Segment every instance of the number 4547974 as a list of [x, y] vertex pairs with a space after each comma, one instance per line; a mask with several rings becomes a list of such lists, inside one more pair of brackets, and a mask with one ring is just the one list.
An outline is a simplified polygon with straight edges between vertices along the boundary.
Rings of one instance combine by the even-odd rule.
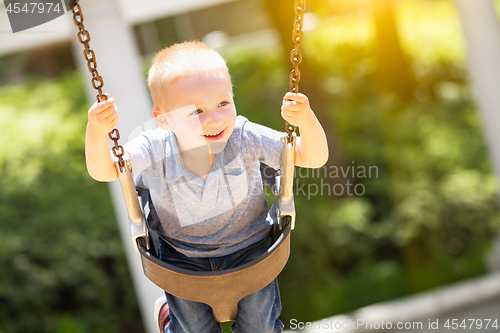
[[473, 329], [471, 328], [480, 329], [487, 329], [488, 327], [492, 328], [497, 329], [499, 328], [498, 323], [498, 319], [495, 319], [492, 323], [492, 319], [464, 319], [459, 323], [459, 319], [449, 319], [445, 322], [444, 327], [448, 329], [460, 329], [458, 328], [467, 329]]
[[15, 13], [15, 14], [23, 12], [27, 14], [36, 13], [49, 13], [50, 11], [60, 13], [62, 10], [59, 2], [54, 5], [53, 3], [38, 3], [36, 2], [20, 4], [21, 3], [12, 3], [12, 2], [7, 5], [6, 10], [9, 13]]

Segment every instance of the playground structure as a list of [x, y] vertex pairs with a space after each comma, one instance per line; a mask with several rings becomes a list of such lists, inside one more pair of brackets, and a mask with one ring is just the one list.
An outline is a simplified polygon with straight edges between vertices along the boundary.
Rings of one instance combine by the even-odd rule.
[[[124, 68], [114, 69], [114, 64], [106, 65], [105, 62], [109, 62], [110, 63], [116, 61], [116, 58], [109, 57], [106, 55], [100, 57], [100, 68], [103, 68], [103, 71], [113, 72], [117, 73], [117, 78], [121, 77], [124, 73], [128, 73], [139, 80], [140, 80], [140, 72], [140, 68], [133, 64], [137, 62], [137, 57], [127, 55], [128, 51], [130, 51], [134, 55], [134, 47], [130, 33], [119, 33], [119, 27], [122, 27], [126, 32], [128, 23], [120, 24], [122, 19], [119, 14], [119, 10], [115, 9], [116, 10], [111, 12], [114, 14], [109, 16], [110, 18], [115, 20], [114, 23], [120, 23], [116, 27], [116, 31], [112, 28], [109, 32], [107, 28], [102, 28], [102, 31], [107, 31], [106, 33], [116, 34], [118, 40], [125, 41], [124, 45], [127, 52], [124, 52], [123, 55], [124, 61], [130, 60], [129, 65], [132, 67], [124, 66], [122, 67]], [[132, 88], [126, 91], [135, 91], [135, 100], [139, 99], [143, 103], [149, 103], [146, 91], [143, 96], [141, 91], [142, 87], [138, 87]], [[490, 90], [499, 85], [491, 82], [489, 84], [485, 85], [485, 89], [479, 89], [481, 94], [487, 95], [484, 98], [490, 97], [496, 95]], [[489, 111], [484, 111], [483, 119], [488, 119], [484, 122], [487, 124], [495, 124], [497, 120], [489, 118], [492, 106], [487, 103], [481, 108], [484, 110], [485, 107], [490, 107]], [[90, 10], [89, 17], [87, 17], [89, 24], [94, 24], [96, 22], [90, 23], [94, 20], [91, 15], [98, 15], [99, 9], [99, 4], [93, 4], [89, 1], [89, 7], [98, 6]], [[482, 8], [484, 9], [488, 9], [488, 2], [480, 2], [475, 3], [475, 8], [466, 11], [470, 14], [474, 13]], [[495, 139], [495, 134], [490, 132], [489, 137], [491, 142], [493, 142], [490, 146], [491, 151], [496, 149], [494, 142], [499, 142], [499, 140]], [[480, 51], [480, 46], [477, 46], [477, 52], [476, 56], [481, 57], [492, 53]], [[111, 90], [111, 86], [115, 84], [111, 82], [113, 74], [102, 74], [111, 79], [108, 79], [108, 86]], [[99, 44], [97, 37], [93, 41], [95, 50], [99, 47], [106, 50], [106, 46], [102, 45], [98, 46], [94, 44]], [[127, 218], [121, 213], [117, 215], [120, 216], [122, 223], [126, 225]], [[128, 242], [128, 235], [129, 231], [127, 225], [123, 233]], [[119, 189], [114, 188], [114, 192], [118, 199], [121, 194]], [[102, 6], [104, 6], [103, 8], [111, 9], [114, 7], [112, 5], [106, 4], [103, 2]], [[148, 308], [151, 308], [152, 301], [146, 301], [144, 305]], [[146, 318], [151, 315], [149, 309], [144, 311], [144, 315]], [[489, 21], [483, 20], [482, 23], [489, 22], [495, 27], [497, 25], [494, 21], [488, 20]], [[491, 259], [491, 267], [498, 267], [498, 264], [495, 264], [495, 260]], [[488, 67], [486, 70], [490, 73], [498, 72]], [[131, 97], [130, 101], [133, 105], [137, 106], [139, 103], [134, 101]], [[94, 100], [95, 96], [89, 93], [89, 100]], [[131, 129], [134, 126], [124, 123], [125, 129], [128, 125]], [[473, 76], [473, 80], [479, 80], [478, 76]], [[473, 40], [469, 43], [475, 43], [480, 42], [477, 40]], [[135, 81], [135, 79], [131, 79], [128, 85], [132, 85], [132, 81]], [[73, 31], [73, 27], [68, 23], [68, 27]], [[499, 39], [494, 39], [490, 45], [495, 45], [495, 40]], [[462, 2], [464, 6], [468, 5], [466, 1]], [[123, 211], [123, 207], [117, 209], [117, 211]], [[494, 58], [499, 59], [494, 53], [492, 56]], [[86, 65], [81, 64], [86, 72]], [[489, 30], [496, 31], [496, 28], [488, 29]], [[148, 116], [144, 115], [144, 120], [146, 120]], [[498, 78], [492, 77], [491, 80], [494, 80]], [[81, 51], [76, 52], [79, 56]], [[111, 67], [108, 69], [104, 70], [105, 67]], [[126, 112], [122, 106], [123, 109], [120, 111]], [[120, 198], [115, 201], [119, 202]], [[480, 62], [485, 60], [477, 60]], [[134, 96], [133, 92], [130, 96]], [[98, 32], [101, 28], [98, 27]], [[473, 61], [472, 56], [470, 61]], [[143, 115], [138, 115], [139, 118]], [[130, 255], [135, 256], [135, 253]], [[76, 48], [79, 46], [75, 46], [75, 50]], [[498, 163], [494, 164], [498, 166]], [[117, 205], [121, 205], [118, 202]], [[157, 294], [156, 295], [152, 298], [155, 298]], [[124, 130], [125, 134], [127, 132]], [[106, 60], [103, 58], [107, 58]], [[122, 65], [116, 64], [120, 66]], [[149, 104], [142, 104], [147, 105]]]

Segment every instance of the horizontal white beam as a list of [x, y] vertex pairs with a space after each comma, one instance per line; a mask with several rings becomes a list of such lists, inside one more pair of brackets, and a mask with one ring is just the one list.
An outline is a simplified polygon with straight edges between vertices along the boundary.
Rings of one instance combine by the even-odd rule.
[[164, 17], [176, 15], [214, 6], [220, 4], [235, 1], [233, 0], [164, 0], [120, 0], [119, 3], [124, 19], [131, 24], [146, 22], [162, 18]]
[[[285, 333], [299, 332], [304, 333], [358, 333], [379, 331], [363, 324], [359, 325], [350, 325], [354, 323], [368, 322], [375, 323], [393, 323], [392, 327], [396, 329], [396, 323], [401, 323], [417, 321], [422, 321], [427, 329], [428, 320], [466, 308], [470, 309], [481, 304], [486, 304], [500, 296], [500, 273], [494, 273], [462, 281], [398, 299], [383, 302], [364, 307], [347, 314], [316, 320], [316, 326], [306, 329], [294, 329], [285, 331]], [[338, 328], [332, 323], [338, 323]], [[291, 325], [297, 324], [294, 320]]]
[[[70, 41], [76, 37], [76, 33], [69, 13], [44, 24], [18, 33], [13, 33], [9, 21], [4, 5], [4, 1], [0, 1], [0, 55], [22, 51], [57, 43]], [[139, 1], [135, 0], [119, 0], [118, 4], [121, 15], [126, 23], [131, 25], [163, 18], [209, 7], [235, 0], [143, 0]], [[81, 0], [81, 4], [84, 14], [86, 0]]]

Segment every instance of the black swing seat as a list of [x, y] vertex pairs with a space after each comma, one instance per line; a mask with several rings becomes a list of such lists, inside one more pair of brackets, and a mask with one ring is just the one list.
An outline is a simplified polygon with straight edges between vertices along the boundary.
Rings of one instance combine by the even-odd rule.
[[[207, 304], [211, 307], [217, 322], [233, 321], [237, 318], [238, 302], [244, 297], [265, 287], [275, 279], [285, 266], [290, 254], [290, 232], [294, 228], [295, 214], [292, 188], [293, 180], [295, 132], [291, 142], [284, 142], [281, 170], [277, 171], [261, 163], [261, 173], [263, 182], [276, 193], [275, 200], [270, 210], [270, 215], [273, 219], [273, 226], [271, 230], [272, 246], [264, 253], [252, 261], [237, 267], [220, 271], [199, 272], [179, 268], [158, 259], [150, 233], [146, 228], [143, 211], [139, 204], [128, 164], [119, 170], [119, 178], [127, 205], [131, 227], [132, 238], [137, 251], [140, 252], [144, 273], [156, 285], [169, 293], [181, 298]], [[139, 190], [143, 208], [149, 203], [150, 214], [156, 215], [147, 190]]]

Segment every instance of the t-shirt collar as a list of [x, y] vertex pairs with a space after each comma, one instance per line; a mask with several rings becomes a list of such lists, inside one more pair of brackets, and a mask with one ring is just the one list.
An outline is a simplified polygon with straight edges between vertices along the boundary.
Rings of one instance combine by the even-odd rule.
[[[225, 146], [224, 150], [216, 155], [211, 173], [215, 173], [215, 178], [219, 178], [222, 174], [221, 169], [226, 173], [239, 174], [245, 170], [245, 168], [240, 149], [235, 136], [233, 132]], [[191, 174], [185, 167], [182, 160], [178, 146], [178, 140], [173, 132], [168, 132], [167, 135], [166, 145], [165, 172], [165, 179], [167, 183], [175, 182], [183, 176], [188, 180], [192, 180], [190, 174]], [[211, 178], [209, 174], [207, 181]]]

